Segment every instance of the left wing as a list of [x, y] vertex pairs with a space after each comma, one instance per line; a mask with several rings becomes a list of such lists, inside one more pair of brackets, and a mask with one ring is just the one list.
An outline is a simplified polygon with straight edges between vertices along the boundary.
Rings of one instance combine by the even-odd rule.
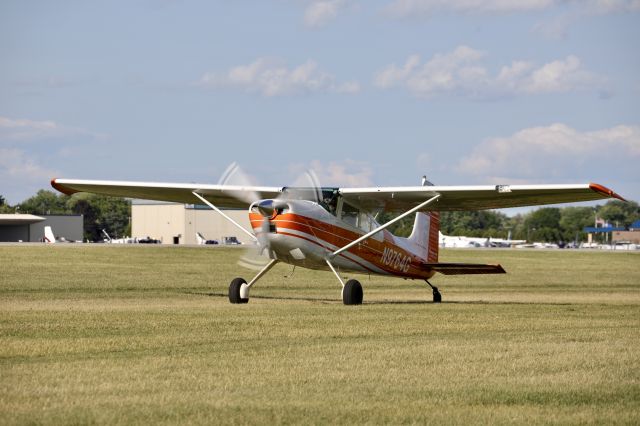
[[590, 183], [588, 184], [558, 185], [504, 185], [482, 186], [427, 186], [405, 187], [340, 188], [340, 192], [346, 200], [367, 209], [382, 209], [386, 211], [406, 211], [436, 195], [441, 195], [437, 201], [425, 207], [425, 210], [447, 211], [456, 210], [476, 210], [491, 209], [595, 200], [611, 198], [624, 199], [613, 191], [599, 184]]
[[203, 184], [156, 183], [142, 182], [112, 181], [53, 179], [51, 183], [52, 187], [68, 195], [79, 192], [84, 192], [123, 197], [193, 204], [201, 204], [201, 202], [192, 192], [197, 192], [219, 208], [246, 208], [254, 201], [267, 198], [275, 198], [282, 192], [280, 187], [263, 187]]

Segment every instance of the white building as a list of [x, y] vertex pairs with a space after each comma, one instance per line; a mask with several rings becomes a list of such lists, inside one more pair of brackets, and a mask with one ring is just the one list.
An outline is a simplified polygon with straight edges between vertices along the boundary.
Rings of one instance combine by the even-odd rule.
[[[208, 240], [216, 240], [222, 244], [225, 237], [235, 236], [241, 243], [251, 243], [252, 239], [216, 212], [205, 206], [189, 204], [170, 203], [138, 200], [133, 200], [131, 208], [132, 237], [141, 238], [148, 237], [159, 240], [164, 244], [197, 244], [196, 233], [200, 233]], [[224, 213], [232, 218], [246, 229], [250, 231], [250, 224], [247, 210], [241, 210], [224, 210]]]

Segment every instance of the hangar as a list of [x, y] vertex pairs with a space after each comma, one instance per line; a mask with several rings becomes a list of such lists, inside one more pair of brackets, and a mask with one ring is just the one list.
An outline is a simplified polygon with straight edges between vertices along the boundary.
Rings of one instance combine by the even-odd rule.
[[44, 226], [51, 226], [56, 238], [61, 237], [69, 241], [83, 241], [83, 215], [44, 215], [38, 216], [30, 214], [0, 214], [0, 242], [37, 242], [41, 241], [44, 235]]
[[[251, 238], [208, 207], [200, 205], [149, 201], [145, 200], [132, 200], [131, 211], [131, 225], [132, 237], [140, 239], [148, 237], [154, 239], [160, 240], [162, 244], [198, 244], [197, 234], [198, 232], [207, 240], [215, 240], [222, 244], [231, 237], [235, 237], [238, 241], [244, 244], [253, 242]], [[251, 230], [247, 210], [224, 210], [224, 212], [246, 229]]]

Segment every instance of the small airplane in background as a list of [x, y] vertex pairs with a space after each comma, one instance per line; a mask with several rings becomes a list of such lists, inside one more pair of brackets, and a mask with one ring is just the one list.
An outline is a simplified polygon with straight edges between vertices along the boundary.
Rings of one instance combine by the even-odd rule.
[[51, 226], [45, 226], [44, 229], [44, 233], [43, 242], [51, 244], [56, 243], [56, 239]]
[[104, 243], [115, 244], [132, 244], [138, 242], [133, 238], [126, 237], [120, 238], [114, 238], [110, 237], [110, 236], [105, 229], [102, 229], [102, 233], [106, 237], [103, 239]]
[[[247, 185], [229, 185], [227, 177], [218, 185], [58, 179], [51, 180], [52, 187], [67, 195], [84, 192], [123, 197], [206, 205], [249, 235], [257, 244], [260, 251], [268, 256], [269, 262], [248, 282], [239, 276], [230, 282], [228, 295], [231, 303], [248, 303], [250, 291], [260, 278], [279, 262], [312, 269], [331, 271], [342, 286], [342, 300], [345, 305], [357, 305], [363, 302], [363, 288], [357, 279], [343, 280], [341, 273], [359, 273], [424, 280], [432, 289], [434, 302], [441, 302], [441, 293], [428, 281], [437, 273], [448, 275], [461, 274], [498, 274], [506, 271], [498, 264], [443, 263], [438, 261], [440, 217], [440, 211], [492, 209], [615, 198], [623, 200], [618, 194], [598, 184], [546, 185], [434, 186], [423, 177], [421, 186], [348, 188], [344, 187], [322, 187], [310, 173], [311, 187], [266, 187]], [[413, 230], [408, 238], [397, 237], [386, 229], [393, 224], [410, 215], [415, 215]], [[223, 212], [222, 208], [247, 208], [253, 232], [247, 230]], [[382, 225], [376, 221], [376, 213], [391, 212], [399, 215]]]
[[510, 236], [506, 239], [489, 237], [485, 238], [479, 237], [453, 236], [444, 235], [439, 231], [439, 245], [443, 248], [467, 248], [490, 247], [510, 247], [521, 244], [525, 244], [527, 240], [512, 240]]
[[201, 232], [196, 232], [196, 240], [198, 245], [217, 245], [219, 244], [217, 240], [214, 240], [206, 239]]
[[48, 244], [61, 243], [82, 243], [82, 241], [69, 240], [64, 237], [58, 237], [56, 238], [54, 234], [51, 226], [44, 226], [44, 235], [41, 241]]

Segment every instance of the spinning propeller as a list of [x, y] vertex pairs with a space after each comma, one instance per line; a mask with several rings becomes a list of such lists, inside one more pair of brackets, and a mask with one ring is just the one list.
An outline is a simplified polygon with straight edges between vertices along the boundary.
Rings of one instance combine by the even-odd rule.
[[[295, 180], [293, 187], [285, 187], [276, 199], [260, 199], [259, 193], [243, 191], [229, 191], [228, 193], [235, 198], [249, 204], [251, 211], [259, 213], [263, 218], [262, 224], [259, 231], [254, 231], [256, 239], [256, 245], [247, 249], [238, 261], [238, 265], [253, 270], [260, 270], [269, 262], [270, 242], [268, 236], [270, 232], [271, 220], [288, 208], [290, 200], [308, 200], [318, 203], [322, 202], [322, 190], [317, 176], [313, 170], [308, 169]], [[222, 185], [245, 186], [253, 186], [250, 177], [234, 162], [225, 170], [218, 183]]]

